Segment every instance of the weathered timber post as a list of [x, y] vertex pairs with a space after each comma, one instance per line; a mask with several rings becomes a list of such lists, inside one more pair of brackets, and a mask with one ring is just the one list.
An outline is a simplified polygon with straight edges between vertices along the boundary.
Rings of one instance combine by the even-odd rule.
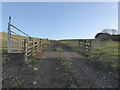
[[24, 39], [24, 56], [25, 64], [27, 61], [27, 41], [28, 40]]
[[84, 42], [83, 47], [83, 52], [86, 53], [86, 40], [83, 40], [83, 44]]
[[37, 37], [36, 48], [36, 52], [38, 52], [38, 48], [39, 44], [38, 39]]
[[39, 51], [41, 51], [41, 39], [39, 39]]
[[43, 40], [41, 40], [41, 52], [43, 49]]
[[22, 39], [22, 53], [24, 53], [24, 39]]
[[91, 44], [92, 40], [90, 40], [89, 45], [90, 43], [89, 47], [89, 51], [91, 51]]
[[90, 40], [89, 44], [90, 43], [89, 50], [90, 56], [92, 52], [91, 48], [91, 44], [92, 40]]
[[37, 39], [37, 52], [39, 52], [40, 48], [40, 39]]
[[35, 53], [37, 53], [37, 40], [35, 43]]
[[33, 40], [32, 44], [33, 44], [32, 54], [34, 54], [35, 48], [35, 44]]
[[42, 41], [41, 43], [42, 39], [40, 39], [40, 51], [42, 51]]
[[78, 52], [80, 52], [80, 40], [78, 40]]

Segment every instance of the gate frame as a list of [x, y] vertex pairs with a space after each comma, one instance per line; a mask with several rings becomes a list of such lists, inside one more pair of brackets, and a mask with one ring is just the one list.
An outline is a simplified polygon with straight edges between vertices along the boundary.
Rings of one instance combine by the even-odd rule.
[[15, 28], [15, 29], [28, 37], [29, 37], [30, 40], [32, 38], [27, 34], [22, 31], [15, 26], [11, 24], [11, 16], [9, 16], [8, 27], [8, 48], [7, 49], [8, 53], [24, 53], [25, 46], [23, 46], [24, 45], [26, 45], [24, 43], [25, 39], [23, 40], [22, 45], [23, 50], [22, 48], [21, 51], [22, 52], [12, 52], [11, 45], [12, 45], [11, 42], [11, 32], [19, 36], [22, 36], [18, 34], [16, 34], [13, 30], [12, 32], [11, 27]]
[[9, 17], [8, 28], [8, 49], [7, 49], [9, 54], [10, 52], [11, 54], [11, 44], [10, 41], [11, 43], [10, 37], [11, 39], [11, 30], [10, 25], [11, 21], [11, 17]]

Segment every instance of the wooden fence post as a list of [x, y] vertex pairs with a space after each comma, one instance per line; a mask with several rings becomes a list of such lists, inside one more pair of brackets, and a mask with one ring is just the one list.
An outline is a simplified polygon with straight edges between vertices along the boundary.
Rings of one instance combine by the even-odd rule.
[[85, 54], [86, 48], [86, 40], [83, 40], [83, 51]]
[[92, 40], [91, 39], [89, 43], [90, 43], [89, 49], [90, 47], [90, 52], [91, 50], [91, 44]]
[[39, 51], [41, 51], [41, 39], [39, 39]]
[[24, 53], [24, 40], [22, 38], [22, 53]]
[[43, 40], [41, 40], [41, 52], [43, 49]]
[[37, 38], [36, 47], [37, 45], [36, 49], [37, 47], [37, 51], [36, 51], [38, 54], [38, 49], [39, 43]]
[[80, 40], [78, 40], [78, 46], [79, 44], [78, 48], [79, 48], [78, 52], [80, 52]]
[[35, 48], [35, 42], [31, 43], [33, 44], [33, 48], [32, 52], [34, 53], [31, 54], [34, 54]]
[[91, 52], [89, 52], [91, 56], [92, 51], [91, 48], [91, 44], [92, 40], [90, 40], [89, 44], [90, 42], [89, 51]]
[[42, 45], [41, 45], [42, 43], [42, 39], [40, 39], [40, 45], [39, 48], [41, 52], [42, 50]]
[[24, 41], [24, 54], [25, 64], [27, 60], [27, 42], [25, 38]]

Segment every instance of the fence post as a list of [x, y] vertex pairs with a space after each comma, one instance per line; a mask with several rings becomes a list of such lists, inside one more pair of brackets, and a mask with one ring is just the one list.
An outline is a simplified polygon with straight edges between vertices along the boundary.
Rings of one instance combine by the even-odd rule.
[[37, 54], [39, 51], [39, 39], [37, 39]]
[[90, 40], [90, 47], [89, 45], [90, 50], [90, 54], [91, 56], [92, 52], [91, 46], [92, 40]]
[[25, 64], [27, 60], [27, 41], [28, 40], [24, 39], [24, 54]]
[[43, 48], [43, 43], [41, 39], [41, 52]]
[[89, 49], [90, 47], [90, 53], [91, 51], [91, 44], [92, 40], [90, 40], [89, 45], [90, 43]]
[[80, 40], [78, 40], [78, 46], [79, 44], [78, 48], [79, 48], [78, 52], [80, 52]]
[[33, 53], [34, 55], [35, 47], [34, 40], [32, 44], [33, 44], [32, 55]]
[[11, 51], [11, 45], [10, 41], [11, 35], [11, 30], [10, 26], [11, 22], [11, 17], [9, 17], [8, 28], [8, 53], [12, 52]]
[[83, 40], [83, 53], [85, 53], [86, 49], [85, 51], [86, 47], [86, 42], [87, 41]]
[[41, 38], [39, 41], [39, 51], [41, 51]]
[[24, 53], [24, 39], [22, 39], [22, 53]]
[[39, 50], [39, 46], [38, 37], [37, 39], [37, 54]]

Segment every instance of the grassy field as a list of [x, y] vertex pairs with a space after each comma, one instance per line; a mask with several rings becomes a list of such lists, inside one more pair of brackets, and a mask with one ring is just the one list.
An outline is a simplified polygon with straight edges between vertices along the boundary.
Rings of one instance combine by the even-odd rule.
[[5, 33], [0, 32], [0, 37], [1, 35], [0, 42], [3, 44], [0, 46], [0, 50], [6, 50], [7, 48], [7, 34]]
[[[1, 53], [6, 54], [4, 58], [4, 56], [0, 57], [0, 62], [2, 60], [3, 63], [7, 61], [8, 59], [9, 61], [9, 57], [7, 56], [8, 52], [7, 54], [7, 49], [8, 37], [7, 39], [8, 35], [9, 34], [2, 32], [0, 32], [0, 43], [1, 41], [0, 46], [0, 55]], [[12, 42], [12, 48], [16, 48], [15, 49], [11, 51], [21, 51], [22, 49], [20, 47], [24, 48], [23, 47], [22, 45], [24, 40], [24, 39], [28, 39], [28, 37], [23, 36], [19, 37], [18, 35], [10, 35], [14, 38], [16, 39], [11, 40]], [[43, 40], [42, 43], [44, 44], [49, 43], [47, 39], [41, 39]], [[37, 38], [33, 37], [30, 39], [35, 40], [39, 39], [41, 38]], [[43, 49], [46, 48], [45, 46]]]
[[72, 39], [68, 40], [60, 40], [59, 42], [66, 44], [71, 47], [72, 50], [78, 52], [78, 48], [79, 48], [78, 44], [78, 40], [76, 39]]
[[[7, 50], [7, 46], [8, 38], [8, 34], [3, 32], [0, 32], [0, 37], [1, 35], [0, 40], [1, 43], [2, 41], [2, 44], [0, 48], [0, 50]], [[13, 43], [18, 44], [19, 44], [18, 41], [19, 39], [19, 41], [23, 39], [24, 41], [24, 39], [28, 39], [28, 37], [24, 36], [19, 37], [18, 35], [12, 35], [12, 37], [16, 38], [16, 40], [12, 40]], [[37, 40], [38, 38], [33, 37], [30, 39], [34, 40]], [[41, 39], [45, 41], [47, 39]], [[40, 39], [41, 38], [39, 38], [39, 39]]]
[[[105, 70], [109, 70], [115, 72], [117, 72], [119, 66], [118, 65], [118, 43], [120, 42], [108, 41], [102, 41], [94, 40], [92, 43], [92, 49], [91, 53], [89, 57], [85, 57], [91, 62], [95, 65], [95, 66]], [[79, 50], [78, 41], [79, 40], [61, 40], [58, 42], [64, 43], [70, 46], [73, 51], [77, 51]]]
[[[7, 50], [7, 46], [8, 38], [8, 34], [3, 32], [0, 32], [0, 37], [1, 35], [0, 42], [2, 42], [2, 44], [0, 48], [0, 50]], [[15, 40], [19, 39], [20, 41], [20, 37], [17, 36], [17, 35], [13, 35], [11, 36], [17, 39]], [[23, 37], [21, 38], [26, 39], [28, 38], [23, 36]], [[18, 41], [17, 40], [17, 42], [18, 42]]]

